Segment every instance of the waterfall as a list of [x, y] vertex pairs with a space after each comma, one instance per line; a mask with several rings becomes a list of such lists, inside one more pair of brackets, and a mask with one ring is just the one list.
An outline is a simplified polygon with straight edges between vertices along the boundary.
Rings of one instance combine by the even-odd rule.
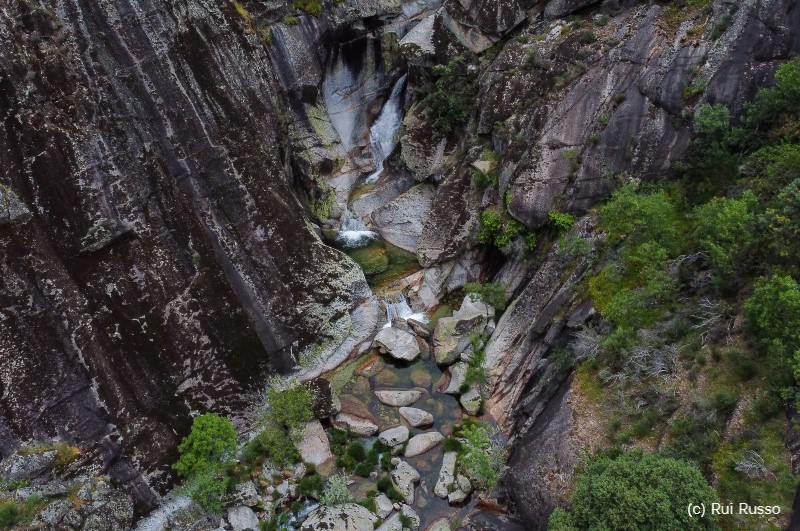
[[349, 211], [346, 207], [343, 213], [341, 226], [336, 238], [337, 242], [346, 248], [351, 249], [359, 248], [368, 245], [370, 241], [378, 237], [378, 233], [368, 230], [363, 221], [355, 214]]
[[387, 313], [387, 322], [383, 328], [391, 326], [392, 318], [399, 317], [405, 320], [412, 319], [425, 323], [429, 322], [426, 314], [421, 312], [413, 312], [405, 295], [401, 292], [385, 297], [383, 302]]
[[402, 116], [402, 106], [400, 97], [407, 75], [403, 75], [396, 83], [389, 98], [384, 105], [382, 110], [370, 129], [370, 147], [376, 170], [366, 179], [366, 183], [372, 183], [376, 181], [384, 169], [384, 162], [389, 156], [394, 148], [394, 137], [401, 124]]

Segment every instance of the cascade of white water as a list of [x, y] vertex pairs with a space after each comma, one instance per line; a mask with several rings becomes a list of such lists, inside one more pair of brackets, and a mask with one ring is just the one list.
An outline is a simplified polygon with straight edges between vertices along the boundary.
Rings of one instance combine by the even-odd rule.
[[344, 247], [350, 249], [360, 248], [365, 246], [372, 240], [378, 237], [377, 233], [369, 230], [358, 216], [345, 208], [342, 217], [342, 222], [341, 227], [337, 235], [337, 241]]
[[406, 297], [402, 292], [388, 296], [383, 302], [387, 313], [387, 322], [384, 326], [384, 328], [391, 326], [392, 321], [395, 317], [399, 317], [405, 320], [412, 319], [425, 323], [429, 322], [426, 314], [421, 312], [414, 312], [410, 306]]
[[373, 159], [377, 170], [366, 179], [366, 183], [374, 183], [383, 171], [385, 161], [389, 156], [394, 148], [394, 137], [401, 124], [402, 112], [400, 97], [407, 75], [403, 75], [396, 83], [380, 114], [373, 124], [370, 129], [370, 146]]

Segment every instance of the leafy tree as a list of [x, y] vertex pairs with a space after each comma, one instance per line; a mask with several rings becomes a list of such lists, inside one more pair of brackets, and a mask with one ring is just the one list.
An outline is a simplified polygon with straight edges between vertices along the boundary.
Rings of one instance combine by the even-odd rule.
[[218, 469], [232, 458], [236, 449], [236, 432], [230, 420], [213, 413], [207, 413], [194, 418], [190, 434], [181, 442], [178, 448], [181, 455], [178, 461], [173, 467], [182, 477], [190, 477], [209, 470]]
[[571, 229], [575, 222], [574, 217], [568, 213], [564, 213], [553, 210], [548, 213], [548, 217], [550, 224], [556, 228], [556, 230], [563, 233]]
[[433, 71], [435, 77], [434, 88], [430, 93], [421, 100], [421, 105], [424, 110], [437, 129], [444, 133], [449, 133], [456, 127], [465, 123], [469, 118], [473, 97], [473, 87], [466, 71], [465, 61], [463, 57], [455, 57], [445, 65], [434, 66]]
[[563, 510], [554, 512], [549, 522], [549, 529], [561, 531], [576, 529], [630, 531], [698, 530], [717, 529], [716, 519], [707, 511], [705, 518], [692, 518], [687, 512], [688, 503], [705, 503], [707, 508], [717, 499], [716, 493], [706, 482], [699, 470], [685, 462], [653, 454], [635, 451], [613, 456], [602, 454], [592, 457], [578, 472], [569, 512]]
[[680, 246], [680, 229], [678, 211], [673, 202], [663, 190], [650, 194], [639, 194], [631, 183], [614, 193], [610, 201], [599, 208], [602, 223], [611, 244], [619, 243], [624, 239], [628, 245], [646, 242], [657, 242], [670, 253], [675, 252]]
[[300, 428], [307, 422], [313, 419], [312, 400], [311, 393], [307, 387], [298, 383], [294, 383], [287, 388], [281, 389], [272, 386], [267, 392], [268, 411], [266, 415], [269, 421], [289, 430]]
[[774, 275], [767, 279], [763, 278], [756, 282], [754, 293], [745, 303], [745, 307], [749, 325], [764, 348], [769, 352], [778, 356], [782, 359], [788, 359], [794, 356], [796, 351], [800, 350], [800, 285], [792, 277], [783, 275]]
[[791, 267], [796, 267], [798, 263], [797, 244], [800, 240], [800, 178], [793, 181], [782, 190], [767, 208], [761, 219], [766, 233], [765, 238], [768, 242], [774, 258], [778, 262]]
[[607, 266], [596, 276], [589, 280], [589, 288], [596, 308], [606, 317], [620, 327], [628, 329], [639, 329], [653, 324], [663, 313], [663, 305], [670, 300], [677, 288], [675, 281], [669, 275], [667, 269], [668, 253], [654, 241], [623, 250], [618, 261], [613, 262]]
[[693, 214], [694, 233], [701, 247], [709, 253], [712, 266], [720, 275], [729, 275], [734, 269], [734, 263], [738, 261], [745, 249], [752, 244], [755, 221], [754, 207], [757, 203], [757, 198], [752, 192], [746, 191], [740, 199], [722, 198], [714, 198], [709, 202], [695, 208]]

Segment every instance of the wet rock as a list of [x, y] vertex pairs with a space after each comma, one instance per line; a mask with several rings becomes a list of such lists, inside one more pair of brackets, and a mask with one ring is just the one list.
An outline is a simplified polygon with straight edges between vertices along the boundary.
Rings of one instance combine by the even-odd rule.
[[434, 521], [428, 525], [425, 531], [451, 531], [450, 521], [447, 517], [443, 517]]
[[432, 377], [430, 372], [426, 368], [422, 367], [414, 367], [411, 371], [410, 377], [413, 383], [418, 386], [426, 388], [431, 385], [432, 381]]
[[376, 507], [376, 513], [380, 519], [384, 519], [392, 513], [393, 509], [393, 505], [390, 499], [383, 493], [379, 493], [374, 499]]
[[400, 415], [412, 426], [417, 428], [431, 426], [434, 420], [432, 414], [418, 408], [408, 407], [401, 407], [399, 410]]
[[321, 506], [314, 510], [303, 523], [300, 527], [301, 531], [316, 531], [320, 530], [335, 531], [373, 531], [374, 525], [377, 521], [378, 517], [367, 509], [359, 505], [351, 503], [327, 507]]
[[432, 336], [432, 331], [430, 327], [424, 323], [420, 321], [413, 319], [409, 319], [406, 321], [408, 325], [418, 336], [427, 339]]
[[426, 452], [433, 448], [442, 442], [445, 438], [442, 434], [437, 431], [433, 432], [428, 432], [416, 435], [409, 440], [404, 453], [405, 457], [413, 457]]
[[246, 481], [238, 484], [234, 487], [233, 491], [230, 495], [230, 499], [239, 504], [251, 507], [257, 505], [259, 501], [258, 493], [255, 484], [251, 481]]
[[301, 442], [296, 446], [304, 462], [311, 463], [318, 466], [332, 459], [333, 455], [330, 448], [329, 440], [319, 419], [314, 421], [308, 422], [304, 428]]
[[246, 506], [236, 506], [227, 508], [227, 519], [233, 531], [258, 531], [259, 527], [259, 521], [253, 510]]
[[409, 429], [403, 425], [383, 431], [378, 437], [381, 442], [386, 445], [392, 447], [400, 445], [408, 440], [409, 436]]
[[[399, 512], [395, 514], [375, 530], [378, 531], [402, 531], [405, 529], [410, 529], [414, 531], [419, 528], [420, 520], [417, 514], [409, 505], [402, 504]], [[401, 523], [400, 518], [401, 514], [411, 521], [410, 527], [406, 527]]]
[[385, 205], [372, 212], [371, 218], [377, 231], [389, 243], [412, 253], [416, 252], [419, 238], [432, 206], [435, 190], [431, 184], [421, 184], [412, 188]]
[[434, 488], [434, 494], [440, 498], [447, 499], [449, 492], [449, 487], [455, 482], [455, 470], [457, 459], [457, 452], [446, 452], [443, 457], [442, 464], [436, 484]]
[[27, 480], [35, 478], [51, 468], [56, 457], [57, 453], [54, 451], [44, 451], [35, 453], [14, 453], [0, 465], [0, 477], [5, 482]]
[[374, 343], [377, 347], [385, 349], [393, 358], [407, 361], [411, 361], [420, 355], [420, 350], [415, 338], [412, 334], [392, 327], [388, 327], [381, 330], [374, 338]]
[[466, 362], [460, 361], [449, 367], [448, 370], [450, 374], [450, 380], [448, 385], [444, 391], [447, 394], [457, 395], [461, 393], [461, 386], [465, 383], [467, 374], [468, 365]]
[[470, 344], [470, 335], [474, 332], [483, 332], [488, 321], [494, 314], [494, 308], [475, 297], [467, 295], [463, 300], [460, 308], [450, 317], [440, 318], [434, 331], [433, 344], [435, 361], [440, 364], [449, 364], [455, 361]]
[[[376, 420], [366, 403], [361, 398], [350, 393], [339, 395], [340, 407], [340, 412], [348, 414], [352, 416], [363, 418], [375, 422]], [[365, 388], [361, 390], [361, 396], [366, 396], [369, 392], [369, 384], [367, 379]], [[355, 382], [359, 382], [357, 378]]]
[[413, 331], [407, 323], [406, 319], [399, 316], [392, 317], [391, 323], [390, 323], [392, 327], [406, 332], [413, 333]]
[[471, 415], [477, 415], [480, 411], [483, 404], [483, 400], [479, 390], [475, 387], [472, 387], [459, 398], [460, 403], [466, 412]]
[[457, 477], [458, 488], [463, 491], [468, 493], [472, 491], [473, 488], [470, 480], [465, 476], [460, 473]]
[[378, 426], [369, 420], [351, 415], [346, 413], [338, 413], [332, 424], [337, 428], [347, 431], [348, 430], [360, 436], [370, 436], [374, 434], [378, 431]]
[[312, 398], [312, 409], [316, 418], [321, 419], [327, 418], [336, 413], [335, 410], [331, 385], [329, 381], [323, 378], [316, 378], [303, 384], [309, 391]]
[[423, 393], [417, 390], [376, 390], [374, 393], [382, 404], [398, 407], [408, 406], [414, 403], [422, 397]]
[[395, 469], [390, 472], [390, 477], [393, 485], [400, 493], [408, 504], [413, 504], [415, 496], [414, 493], [415, 488], [413, 484], [420, 480], [420, 475], [413, 467], [406, 462], [394, 457], [392, 462], [396, 464]]
[[449, 503], [453, 504], [457, 504], [461, 503], [465, 501], [469, 495], [469, 493], [463, 491], [457, 488], [457, 489], [450, 493], [447, 498]]

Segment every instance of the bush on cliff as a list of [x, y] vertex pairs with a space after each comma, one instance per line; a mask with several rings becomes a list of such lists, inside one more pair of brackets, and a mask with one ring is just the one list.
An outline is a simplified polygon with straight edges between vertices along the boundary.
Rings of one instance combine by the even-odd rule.
[[[550, 531], [561, 531], [585, 529], [613, 529], [617, 531], [668, 530], [696, 530], [717, 529], [716, 519], [708, 513], [712, 502], [717, 501], [716, 493], [708, 484], [698, 469], [686, 462], [639, 451], [621, 453], [616, 456], [601, 454], [592, 457], [578, 472], [570, 510], [559, 509], [552, 514], [548, 524]], [[707, 510], [705, 517], [690, 517], [686, 509], [690, 503], [697, 504], [704, 503]]]

